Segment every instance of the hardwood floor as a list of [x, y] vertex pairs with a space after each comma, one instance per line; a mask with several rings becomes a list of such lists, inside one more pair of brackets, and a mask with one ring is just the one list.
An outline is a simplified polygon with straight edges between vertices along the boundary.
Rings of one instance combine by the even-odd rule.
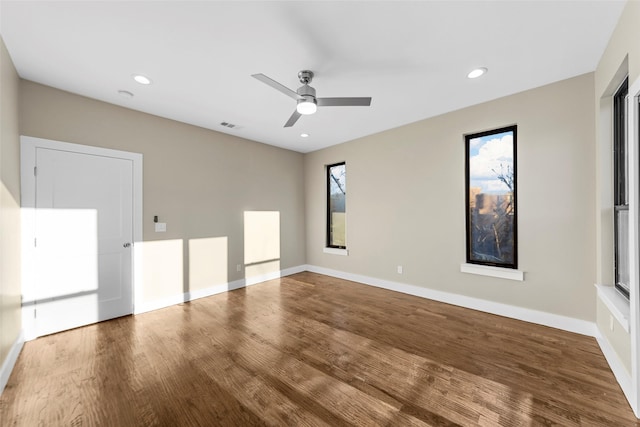
[[639, 426], [594, 339], [587, 337], [311, 273], [304, 273], [136, 316], [130, 316], [49, 336], [26, 343], [0, 401], [0, 426], [244, 426], [261, 425], [506, 426]]

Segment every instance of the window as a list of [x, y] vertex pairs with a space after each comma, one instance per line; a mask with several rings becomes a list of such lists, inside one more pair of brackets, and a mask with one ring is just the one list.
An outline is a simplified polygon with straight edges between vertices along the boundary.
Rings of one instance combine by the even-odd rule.
[[517, 269], [517, 260], [516, 155], [517, 126], [511, 126], [494, 130], [465, 136], [466, 158], [466, 231], [467, 249], [466, 258], [468, 263]]
[[346, 249], [346, 164], [343, 162], [327, 166], [327, 247], [334, 248]]
[[615, 288], [628, 299], [630, 282], [629, 277], [629, 235], [628, 176], [628, 141], [626, 128], [627, 122], [627, 109], [626, 105], [628, 90], [628, 80], [626, 78], [614, 95], [613, 116], [613, 127], [614, 187], [614, 249], [615, 271]]

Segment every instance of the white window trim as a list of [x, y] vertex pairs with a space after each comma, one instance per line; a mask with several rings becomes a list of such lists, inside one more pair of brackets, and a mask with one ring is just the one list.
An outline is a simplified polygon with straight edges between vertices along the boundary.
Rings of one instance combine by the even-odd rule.
[[630, 402], [636, 416], [640, 419], [640, 365], [639, 361], [640, 351], [640, 306], [638, 302], [638, 293], [640, 289], [640, 264], [638, 257], [640, 250], [640, 234], [637, 226], [640, 219], [638, 193], [638, 186], [640, 182], [640, 169], [638, 148], [640, 129], [638, 129], [638, 123], [640, 119], [640, 77], [633, 82], [629, 82], [627, 117], [628, 121], [629, 151], [629, 191], [630, 247], [629, 256], [631, 261], [630, 266], [630, 297], [629, 301], [631, 338], [632, 380], [632, 394]]
[[612, 286], [596, 284], [597, 293], [598, 297], [605, 305], [627, 333], [629, 333], [630, 317], [630, 308], [629, 301], [625, 298]]
[[323, 251], [324, 253], [336, 255], [348, 256], [349, 253], [347, 249], [335, 248], [329, 247], [325, 247]]
[[460, 272], [466, 273], [486, 276], [500, 278], [517, 281], [524, 281], [524, 272], [520, 270], [505, 268], [475, 264], [466, 263], [462, 263], [460, 267]]

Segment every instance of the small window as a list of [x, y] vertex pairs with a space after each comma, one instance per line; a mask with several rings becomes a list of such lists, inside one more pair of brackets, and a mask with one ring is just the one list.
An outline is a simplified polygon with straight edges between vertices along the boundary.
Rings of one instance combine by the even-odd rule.
[[516, 150], [517, 126], [511, 126], [494, 130], [465, 136], [466, 154], [466, 203], [467, 263], [477, 264], [517, 269], [517, 221], [516, 198]]
[[333, 164], [327, 166], [327, 246], [333, 248], [346, 249], [346, 165], [343, 161], [342, 163]]
[[614, 173], [614, 234], [615, 286], [628, 300], [630, 287], [629, 242], [629, 211], [628, 200], [629, 192], [628, 161], [627, 112], [628, 79], [626, 78], [614, 95], [613, 116], [613, 126], [614, 130], [613, 141]]

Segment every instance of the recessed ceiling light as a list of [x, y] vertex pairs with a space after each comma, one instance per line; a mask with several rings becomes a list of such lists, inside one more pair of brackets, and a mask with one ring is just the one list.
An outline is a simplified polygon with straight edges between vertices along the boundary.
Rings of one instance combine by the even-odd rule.
[[124, 90], [118, 90], [118, 94], [124, 98], [129, 99], [133, 98], [134, 96], [135, 95], [131, 92]]
[[300, 136], [304, 138], [310, 137], [309, 136], [309, 134], [305, 133], [302, 133]]
[[152, 83], [150, 79], [147, 77], [143, 75], [139, 74], [134, 74], [133, 77], [134, 80], [139, 83], [144, 85], [148, 85]]
[[479, 77], [485, 74], [488, 70], [487, 68], [483, 67], [479, 68], [477, 68], [468, 73], [467, 77], [471, 79], [474, 79]]

